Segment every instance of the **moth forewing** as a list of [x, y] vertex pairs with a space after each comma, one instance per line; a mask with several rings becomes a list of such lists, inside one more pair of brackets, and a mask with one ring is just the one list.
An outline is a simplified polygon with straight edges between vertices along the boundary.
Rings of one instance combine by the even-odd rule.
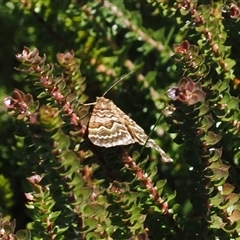
[[88, 131], [88, 136], [93, 144], [102, 147], [107, 147], [105, 148], [122, 145], [127, 145], [131, 144], [135, 142], [132, 138], [126, 127], [122, 123], [120, 117], [111, 109], [117, 108], [115, 104], [110, 100], [103, 97], [98, 97], [96, 104], [93, 109], [89, 122]]

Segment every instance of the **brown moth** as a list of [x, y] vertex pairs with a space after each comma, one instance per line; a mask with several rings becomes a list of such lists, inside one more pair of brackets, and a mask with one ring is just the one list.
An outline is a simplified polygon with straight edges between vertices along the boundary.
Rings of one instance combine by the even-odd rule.
[[107, 148], [122, 145], [127, 145], [135, 143], [156, 149], [160, 154], [163, 162], [172, 162], [173, 160], [169, 157], [166, 154], [156, 143], [153, 139], [148, 138], [144, 131], [140, 126], [121, 110], [110, 100], [104, 97], [105, 93], [102, 97], [97, 97], [96, 103], [94, 103], [94, 107], [92, 113], [90, 117], [88, 128], [88, 136], [90, 140], [93, 144], [98, 146]]

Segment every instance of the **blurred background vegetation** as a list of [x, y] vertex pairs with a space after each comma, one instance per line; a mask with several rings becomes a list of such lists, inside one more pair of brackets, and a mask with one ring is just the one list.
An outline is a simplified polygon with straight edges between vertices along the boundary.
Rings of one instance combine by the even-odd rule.
[[[113, 225], [122, 230], [116, 233], [116, 228], [92, 237], [86, 233], [95, 232], [94, 223], [87, 223], [93, 228], [87, 229], [73, 225], [71, 233], [63, 231], [64, 219], [57, 224], [62, 231], [56, 231], [56, 239], [101, 239], [130, 239], [218, 239], [239, 239], [240, 230], [238, 226], [240, 219], [238, 211], [229, 213], [225, 202], [233, 204], [235, 209], [239, 205], [238, 195], [240, 190], [238, 185], [239, 161], [239, 116], [238, 112], [239, 80], [239, 9], [235, 1], [191, 1], [115, 0], [111, 1], [99, 0], [94, 1], [74, 0], [28, 0], [14, 1], [0, 0], [1, 49], [0, 60], [0, 101], [17, 89], [32, 95], [35, 102], [44, 88], [40, 89], [34, 85], [31, 74], [22, 74], [16, 70], [20, 64], [15, 55], [22, 52], [24, 46], [32, 49], [37, 48], [40, 56], [46, 55], [46, 62], [57, 66], [57, 54], [72, 51], [79, 62], [79, 69], [85, 83], [80, 86], [84, 91], [84, 99], [88, 102], [94, 102], [97, 96], [101, 96], [112, 83], [129, 72], [134, 71], [131, 75], [116, 86], [106, 97], [113, 100], [115, 104], [139, 124], [149, 134], [163, 109], [168, 108], [169, 112], [176, 112], [176, 116], [169, 119], [161, 118], [151, 136], [175, 161], [169, 164], [161, 164], [159, 155], [154, 150], [146, 149], [141, 157], [142, 163], [137, 162], [143, 171], [148, 174], [154, 184], [161, 180], [166, 182], [158, 185], [159, 194], [167, 194], [166, 201], [173, 216], [165, 218], [164, 211], [155, 210], [156, 206], [146, 195], [146, 189], [142, 190], [141, 180], [127, 172], [113, 153], [100, 152], [110, 163], [110, 171], [122, 170], [117, 173], [119, 182], [129, 182], [129, 188], [118, 187], [130, 195], [139, 191], [139, 202], [135, 203], [142, 211], [139, 216], [144, 216], [141, 227], [137, 224], [136, 229], [125, 230], [124, 225], [129, 225], [128, 221], [117, 224], [114, 220], [106, 225], [106, 229]], [[2, 105], [0, 111], [0, 210], [7, 222], [16, 218], [16, 230], [28, 228], [33, 230], [33, 239], [43, 239], [48, 236], [47, 227], [31, 224], [39, 217], [33, 209], [27, 210], [25, 193], [32, 191], [25, 179], [33, 174], [47, 173], [42, 170], [37, 172], [38, 166], [31, 166], [31, 157], [35, 153], [25, 149], [32, 144], [24, 140], [28, 126], [21, 123], [7, 114], [6, 108]], [[207, 94], [205, 102], [197, 108], [191, 106], [181, 109], [178, 104], [171, 104], [166, 92], [173, 85], [177, 86], [179, 81], [184, 76], [192, 77], [194, 82], [200, 82]], [[104, 194], [114, 181], [105, 176], [106, 169], [93, 160], [95, 152], [89, 161], [86, 153], [84, 166], [95, 166], [90, 172], [91, 184], [88, 180], [84, 184], [98, 189], [96, 194]], [[217, 144], [217, 149], [223, 149], [224, 174], [219, 177], [218, 173], [207, 172], [217, 168], [209, 162], [203, 164], [198, 160], [207, 154], [201, 150], [197, 158], [189, 147], [196, 148], [205, 144], [208, 150]], [[203, 117], [207, 112], [211, 114], [211, 124], [225, 122], [219, 130], [216, 126], [214, 135], [209, 136], [207, 127], [203, 129]], [[237, 201], [226, 200], [220, 193], [219, 186], [227, 188], [229, 194], [235, 190]], [[107, 198], [108, 206], [103, 205], [107, 213], [113, 213], [121, 208], [115, 201]], [[175, 54], [180, 52], [179, 47], [188, 52], [190, 44], [191, 59], [177, 58]], [[213, 107], [229, 103], [229, 109], [221, 115], [216, 113]], [[134, 149], [140, 152], [142, 147], [135, 145], [129, 152], [132, 157]], [[235, 113], [223, 119], [234, 107]], [[60, 204], [55, 208], [60, 211], [66, 207]], [[197, 135], [200, 130], [204, 132], [199, 138], [196, 142]], [[192, 67], [192, 59], [196, 60], [197, 67]], [[58, 183], [53, 181], [47, 183], [56, 187]], [[186, 49], [180, 44], [188, 40]], [[57, 76], [62, 74], [58, 69], [53, 73]], [[215, 184], [218, 177], [225, 181]], [[238, 127], [234, 131], [230, 129], [229, 125]], [[129, 217], [131, 225], [134, 229], [136, 218], [132, 223]], [[43, 231], [42, 235], [37, 236], [37, 231]], [[222, 88], [222, 82], [227, 82], [226, 86]], [[208, 110], [199, 109], [204, 105]], [[213, 94], [212, 89], [220, 91]], [[223, 205], [222, 209], [218, 207], [219, 203]], [[195, 131], [187, 132], [192, 127]], [[54, 170], [49, 167], [48, 173]], [[183, 129], [177, 126], [183, 124]], [[193, 117], [188, 123], [189, 116]], [[112, 205], [115, 209], [107, 208]], [[222, 131], [224, 136], [219, 137]], [[45, 100], [39, 101], [46, 104]], [[230, 229], [226, 230], [226, 224]]]

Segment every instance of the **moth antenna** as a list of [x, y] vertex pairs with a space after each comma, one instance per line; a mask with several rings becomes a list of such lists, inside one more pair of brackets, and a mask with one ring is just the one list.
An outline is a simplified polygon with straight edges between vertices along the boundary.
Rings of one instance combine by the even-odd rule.
[[127, 74], [122, 77], [111, 86], [106, 90], [102, 96], [103, 97], [113, 88], [120, 82], [133, 73], [135, 71], [131, 71], [131, 72]]
[[80, 105], [87, 106], [96, 105], [97, 102], [92, 102], [94, 103], [86, 103]]
[[146, 146], [147, 143], [150, 138], [158, 123], [163, 115], [162, 113], [161, 113], [155, 123], [149, 134], [147, 139], [146, 139], [145, 143], [142, 148], [140, 152], [140, 156], [141, 155], [143, 151]]

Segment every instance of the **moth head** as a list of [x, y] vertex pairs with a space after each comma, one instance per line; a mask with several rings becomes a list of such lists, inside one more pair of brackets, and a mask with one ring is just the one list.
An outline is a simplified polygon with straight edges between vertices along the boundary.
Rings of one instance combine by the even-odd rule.
[[109, 102], [110, 100], [102, 96], [100, 97], [96, 97], [96, 102]]

